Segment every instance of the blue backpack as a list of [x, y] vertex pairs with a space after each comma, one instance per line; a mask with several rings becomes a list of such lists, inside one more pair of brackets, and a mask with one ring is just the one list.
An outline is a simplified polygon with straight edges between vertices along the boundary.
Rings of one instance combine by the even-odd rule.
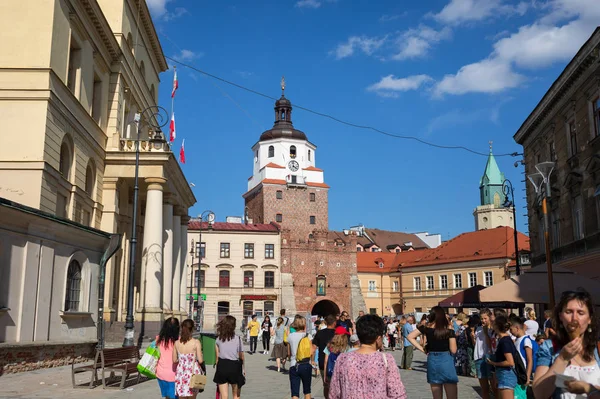
[[521, 341], [520, 345], [519, 350], [521, 354], [524, 359], [527, 359], [526, 355], [525, 346], [525, 339], [529, 339], [532, 345], [532, 353], [533, 365], [532, 372], [535, 372], [537, 365], [537, 354], [539, 350], [539, 346], [537, 342], [534, 340], [532, 340], [530, 336], [525, 336], [525, 338]]
[[335, 364], [339, 355], [339, 352], [338, 354], [334, 353], [330, 353], [328, 356], [328, 361], [326, 367], [327, 376], [330, 377], [333, 375]]

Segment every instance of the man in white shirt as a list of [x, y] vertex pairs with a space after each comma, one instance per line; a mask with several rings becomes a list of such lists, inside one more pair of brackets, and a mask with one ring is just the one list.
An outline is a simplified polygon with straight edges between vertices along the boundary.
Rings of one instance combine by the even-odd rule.
[[389, 338], [390, 348], [391, 346], [392, 351], [395, 351], [396, 341], [397, 323], [395, 320], [391, 320], [389, 324], [387, 326], [387, 330]]

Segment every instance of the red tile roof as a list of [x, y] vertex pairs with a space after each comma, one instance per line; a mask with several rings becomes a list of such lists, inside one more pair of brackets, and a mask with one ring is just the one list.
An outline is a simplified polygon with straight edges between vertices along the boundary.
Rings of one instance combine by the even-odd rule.
[[[411, 242], [414, 249], [429, 248], [427, 244], [414, 234], [401, 232], [381, 230], [377, 229], [365, 228], [365, 231], [382, 251], [386, 251], [397, 246], [404, 247], [404, 243]], [[364, 237], [358, 237], [358, 244], [359, 244], [367, 248], [373, 245], [371, 243], [368, 238]]]
[[[215, 231], [241, 231], [264, 232], [279, 232], [279, 227], [276, 223], [266, 224], [254, 224], [234, 223], [218, 222], [214, 222], [211, 229]], [[188, 222], [188, 230], [208, 230], [208, 222], [201, 222], [198, 220], [193, 220], [193, 219]]]
[[[493, 229], [475, 231], [461, 234], [436, 248], [416, 251], [408, 251], [397, 254], [396, 261], [396, 265], [404, 268], [429, 265], [495, 259], [503, 258], [510, 259], [515, 259], [514, 246], [513, 229], [509, 227], [500, 227]], [[519, 250], [530, 251], [529, 237], [519, 232], [518, 237]]]
[[303, 169], [303, 170], [312, 171], [317, 171], [321, 172], [324, 170], [314, 167], [315, 166], [310, 166], [308, 167]]
[[262, 168], [264, 168], [268, 167], [273, 168], [285, 169], [285, 167], [274, 163], [272, 162], [269, 163]]
[[[282, 179], [274, 179], [266, 178], [268, 179], [263, 179], [261, 183], [266, 184], [280, 184], [285, 185], [286, 181]], [[308, 182], [307, 181], [306, 185], [312, 187], [316, 187], [329, 188], [331, 187], [324, 183]]]
[[[357, 271], [360, 273], [388, 273], [396, 270], [394, 259], [395, 260], [396, 253], [370, 252], [357, 252]], [[384, 266], [383, 268], [378, 267], [380, 262], [383, 262]]]

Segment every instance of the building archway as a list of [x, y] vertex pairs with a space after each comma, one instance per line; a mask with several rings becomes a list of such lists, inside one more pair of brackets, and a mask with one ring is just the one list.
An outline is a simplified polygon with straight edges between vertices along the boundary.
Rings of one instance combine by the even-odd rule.
[[329, 315], [334, 315], [340, 314], [340, 309], [338, 305], [334, 302], [329, 300], [324, 299], [316, 303], [313, 307], [311, 311], [311, 315], [321, 316], [325, 317]]

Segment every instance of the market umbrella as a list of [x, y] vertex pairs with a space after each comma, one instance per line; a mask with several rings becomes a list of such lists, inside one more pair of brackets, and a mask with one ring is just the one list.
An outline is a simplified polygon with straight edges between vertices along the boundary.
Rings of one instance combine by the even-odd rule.
[[505, 308], [510, 308], [522, 306], [522, 304], [517, 303], [517, 304], [504, 301], [485, 302], [481, 302], [479, 293], [487, 287], [480, 285], [476, 285], [455, 294], [439, 302], [439, 306], [446, 308], [482, 308], [487, 307], [492, 308], [496, 307]]
[[[512, 277], [509, 279], [480, 291], [479, 294], [481, 302], [490, 302], [503, 301], [523, 303], [545, 304], [549, 304], [548, 280], [547, 265], [539, 265], [519, 276]], [[582, 288], [591, 294], [592, 298], [596, 297], [600, 297], [600, 282], [596, 281], [575, 273], [573, 271], [554, 265], [553, 270], [554, 291], [555, 301], [558, 302], [562, 292]]]

